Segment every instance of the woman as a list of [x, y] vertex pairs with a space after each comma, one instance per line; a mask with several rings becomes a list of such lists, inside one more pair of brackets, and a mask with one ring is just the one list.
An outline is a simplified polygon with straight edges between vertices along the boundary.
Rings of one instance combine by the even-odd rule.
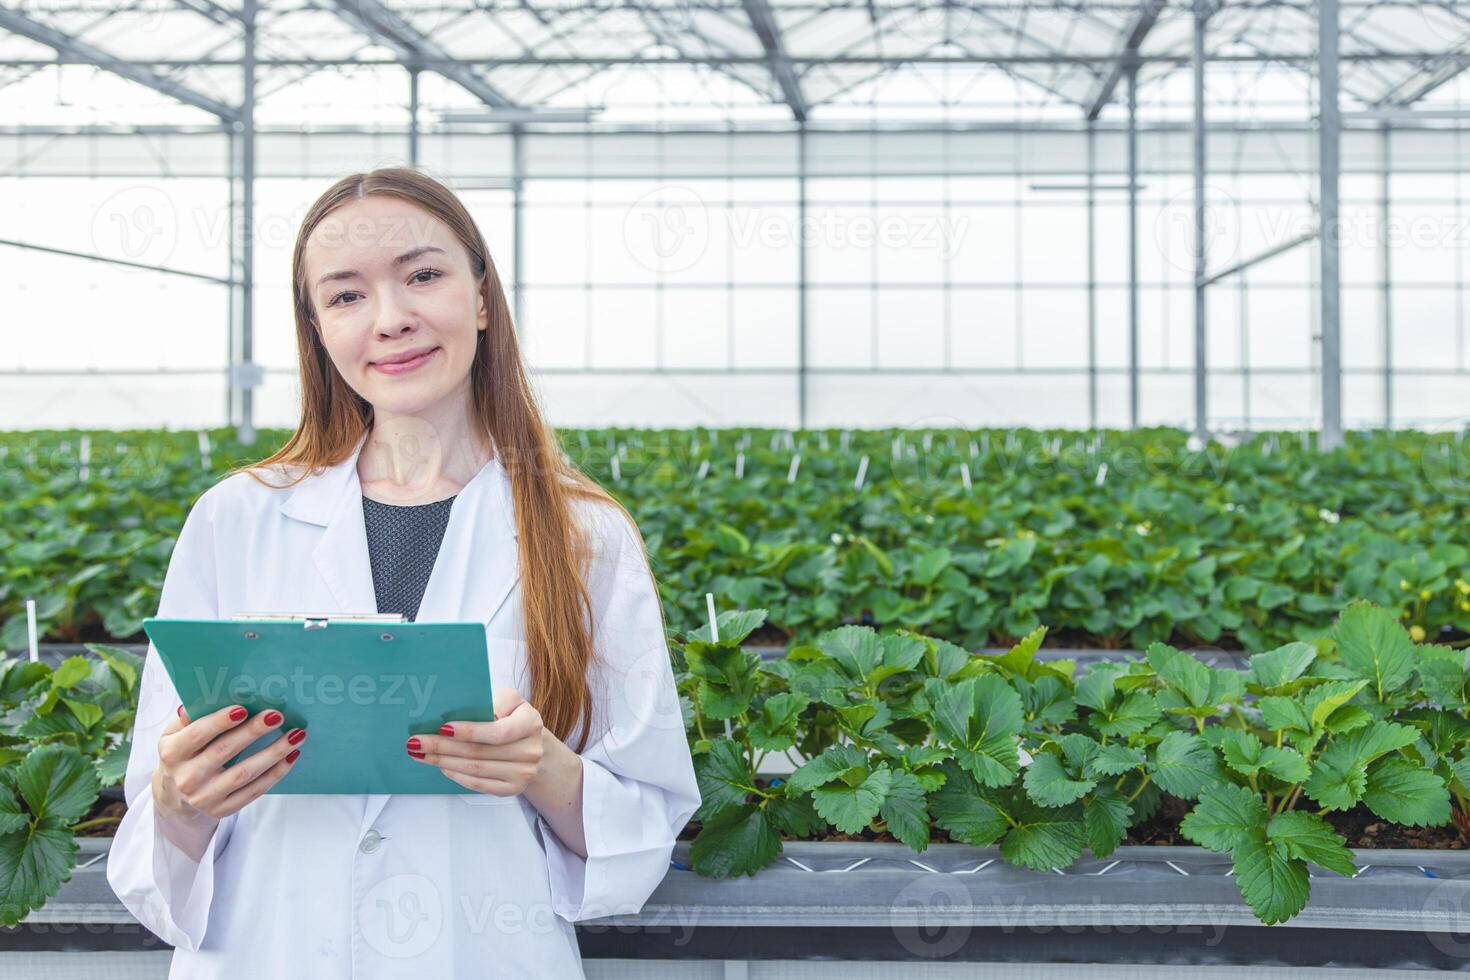
[[125, 786], [128, 807], [110, 854], [107, 878], [141, 923], [176, 947], [170, 977], [574, 977], [582, 974], [573, 921], [638, 911], [666, 872], [674, 838], [700, 802], [664, 637], [662, 612], [641, 538], [626, 511], [566, 460], [542, 421], [527, 380], [503, 290], [480, 231], [453, 192], [415, 170], [391, 168], [345, 177], [319, 197], [303, 221], [293, 255], [295, 316], [303, 398], [302, 423], [278, 453], [225, 479], [202, 495], [188, 514], [166, 572], [159, 617], [226, 619], [239, 612], [400, 612], [420, 621], [485, 622], [496, 721], [454, 723], [406, 742], [404, 752], [473, 792], [455, 795], [265, 795], [311, 747], [310, 733], [295, 728], [231, 767], [221, 765], [282, 724], [280, 713], [233, 706], [190, 719], [154, 649], [147, 654]]

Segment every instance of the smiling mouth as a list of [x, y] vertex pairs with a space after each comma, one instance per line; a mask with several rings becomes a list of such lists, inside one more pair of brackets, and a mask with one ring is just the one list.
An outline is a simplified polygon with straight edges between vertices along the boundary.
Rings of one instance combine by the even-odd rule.
[[436, 347], [406, 361], [390, 362], [374, 362], [372, 366], [379, 371], [391, 375], [402, 374], [414, 370], [427, 362], [437, 354], [440, 348]]

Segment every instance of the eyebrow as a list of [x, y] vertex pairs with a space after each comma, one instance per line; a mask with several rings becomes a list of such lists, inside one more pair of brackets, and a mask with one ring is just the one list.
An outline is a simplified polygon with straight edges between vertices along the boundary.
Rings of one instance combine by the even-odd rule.
[[[437, 246], [427, 245], [418, 247], [402, 254], [394, 260], [394, 265], [399, 266], [429, 252], [444, 253], [445, 250]], [[325, 274], [317, 281], [317, 288], [330, 281], [349, 279], [357, 277], [361, 274], [354, 270], [343, 270]]]

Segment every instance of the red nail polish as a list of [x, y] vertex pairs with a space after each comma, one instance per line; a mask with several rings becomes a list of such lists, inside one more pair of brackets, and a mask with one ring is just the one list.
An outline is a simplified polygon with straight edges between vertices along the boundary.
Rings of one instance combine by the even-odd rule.
[[274, 726], [279, 724], [283, 720], [283, 716], [279, 711], [271, 710], [264, 715], [264, 723], [268, 726]]
[[454, 730], [451, 724], [446, 723], [439, 728], [439, 733], [446, 736], [453, 737], [454, 735]]
[[241, 706], [238, 706], [231, 709], [229, 716], [230, 720], [237, 721], [244, 719], [248, 713], [247, 709]]
[[296, 728], [287, 735], [288, 744], [299, 744], [305, 738], [306, 734], [305, 730], [301, 728]]
[[417, 751], [411, 751], [407, 754], [417, 759], [425, 759], [425, 753]]
[[300, 754], [300, 749], [293, 749], [286, 757], [286, 761], [289, 763], [293, 763]]
[[182, 718], [184, 709], [182, 704], [180, 704], [177, 709], [177, 715]]
[[421, 748], [421, 743], [418, 737], [412, 737], [407, 740], [407, 748], [411, 751], [419, 751]]

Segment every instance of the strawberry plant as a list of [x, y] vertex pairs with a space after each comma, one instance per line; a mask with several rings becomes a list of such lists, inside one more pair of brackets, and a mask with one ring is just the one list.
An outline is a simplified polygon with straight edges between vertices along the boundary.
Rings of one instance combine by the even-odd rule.
[[[1470, 787], [1470, 668], [1463, 650], [1416, 644], [1394, 615], [1361, 600], [1347, 605], [1330, 631], [1310, 642], [1294, 641], [1251, 657], [1245, 669], [1214, 668], [1167, 644], [1153, 643], [1141, 660], [1099, 663], [1081, 672], [1071, 661], [1039, 659], [1043, 628], [999, 655], [971, 654], [959, 646], [917, 633], [844, 625], [767, 662], [741, 646], [765, 611], [725, 613], [716, 643], [702, 630], [683, 645], [677, 673], [703, 798], [691, 854], [697, 872], [718, 877], [756, 873], [779, 856], [784, 838], [884, 833], [922, 853], [936, 838], [998, 848], [1004, 861], [1038, 871], [1066, 868], [1087, 851], [1104, 859], [1168, 802], [1189, 808], [1177, 827], [1186, 840], [1230, 855], [1241, 896], [1263, 923], [1280, 923], [1301, 912], [1310, 894], [1309, 866], [1353, 876], [1353, 856], [1330, 818], [1360, 805], [1382, 820], [1409, 827], [1464, 822]], [[768, 753], [789, 753], [796, 767], [786, 779], [763, 777]]]

